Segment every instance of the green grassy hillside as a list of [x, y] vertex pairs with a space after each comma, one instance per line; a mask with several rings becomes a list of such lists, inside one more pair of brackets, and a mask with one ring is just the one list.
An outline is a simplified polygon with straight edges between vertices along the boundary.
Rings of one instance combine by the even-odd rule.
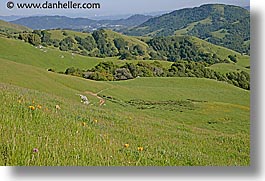
[[[86, 70], [91, 68], [100, 62], [105, 61], [113, 61], [119, 65], [125, 64], [127, 62], [133, 62], [137, 63], [139, 61], [131, 60], [119, 60], [118, 57], [101, 58], [93, 57], [82, 56], [77, 54], [73, 54], [69, 52], [60, 51], [57, 49], [49, 47], [45, 48], [45, 47], [41, 48], [35, 47], [22, 41], [0, 37], [0, 58], [11, 60], [15, 62], [31, 65], [45, 69], [53, 68], [57, 72], [64, 71], [70, 67], [74, 67]], [[171, 62], [161, 61], [162, 65], [168, 67], [172, 64]], [[148, 62], [153, 62], [150, 60], [145, 60]], [[11, 50], [10, 47], [14, 47]]]
[[[48, 30], [45, 34], [50, 37], [44, 45], [50, 47], [42, 49], [38, 51], [33, 50], [28, 44], [27, 48], [21, 41], [18, 46], [14, 45], [15, 40], [10, 41], [1, 37], [1, 57], [25, 63], [25, 56], [29, 57], [26, 51], [21, 52], [20, 50], [24, 48], [19, 48], [25, 46], [25, 48], [32, 58], [30, 62], [33, 65], [40, 64], [40, 62], [33, 60], [37, 58], [42, 59], [47, 59], [41, 63], [40, 67], [56, 69], [56, 71], [62, 71], [71, 66], [82, 69], [88, 69], [104, 59], [94, 58], [90, 58], [95, 56], [100, 57], [104, 57], [108, 55], [113, 58], [105, 58], [104, 60], [108, 60], [115, 61], [119, 63], [123, 63], [122, 61], [118, 61], [118, 59], [128, 59], [132, 60], [139, 59], [167, 60], [172, 61], [177, 61], [182, 59], [196, 61], [205, 61], [211, 64], [217, 62], [222, 64], [217, 64], [211, 67], [212, 69], [222, 73], [226, 73], [232, 71], [244, 71], [249, 72], [250, 61], [250, 57], [226, 48], [212, 44], [204, 40], [190, 36], [176, 36], [166, 37], [159, 39], [154, 38], [134, 37], [124, 35], [108, 30], [97, 31], [102, 39], [101, 43], [95, 42], [90, 45], [88, 45], [91, 40], [95, 41], [91, 33], [85, 33], [66, 30]], [[8, 47], [12, 44], [12, 46], [16, 46], [18, 51], [16, 57], [10, 57], [16, 52], [10, 52]], [[71, 39], [73, 42], [71, 46], [67, 48], [60, 45], [68, 42], [64, 39]], [[230, 60], [229, 56], [235, 56], [237, 60], [236, 65]], [[115, 45], [115, 40], [119, 40], [120, 45]], [[75, 53], [75, 56], [71, 55], [66, 51]], [[102, 52], [98, 51], [100, 47], [105, 50]], [[209, 23], [206, 19], [200, 23]], [[85, 58], [79, 55], [80, 53], [88, 58]], [[118, 51], [116, 47], [123, 47]], [[90, 48], [90, 52], [83, 47]], [[181, 55], [184, 50], [185, 56]], [[184, 49], [182, 43], [185, 42]], [[59, 49], [66, 50], [60, 52]], [[168, 65], [172, 63], [164, 63]], [[225, 65], [224, 62], [228, 62]]]
[[250, 64], [250, 57], [246, 55], [243, 55], [237, 52], [227, 48], [220, 46], [212, 44], [206, 41], [196, 37], [190, 36], [188, 36], [189, 40], [196, 46], [197, 46], [200, 51], [203, 52], [213, 54], [215, 54], [219, 57], [223, 59], [227, 59], [229, 60], [228, 56], [231, 55], [236, 55], [238, 62], [237, 64], [241, 66], [249, 66]]
[[[146, 50], [147, 50], [148, 46], [147, 44], [142, 41], [139, 40], [135, 37], [128, 36], [109, 30], [105, 30], [105, 33], [108, 39], [108, 40], [112, 41], [116, 38], [121, 38], [125, 40], [125, 41], [129, 43], [129, 47], [130, 46], [138, 44]], [[56, 39], [61, 40], [67, 37], [75, 38], [75, 36], [78, 36], [82, 38], [86, 38], [88, 36], [92, 36], [91, 33], [86, 33], [74, 31], [68, 30], [50, 30], [47, 32], [51, 33], [51, 39]]]
[[[212, 80], [191, 78], [138, 78], [134, 80], [115, 82], [97, 82], [49, 72], [41, 68], [0, 58], [1, 68], [0, 75], [0, 99], [1, 121], [1, 150], [0, 165], [126, 165], [130, 166], [143, 165], [158, 165], [162, 166], [171, 165], [237, 165], [245, 166], [250, 164], [249, 103], [249, 92], [231, 85]], [[83, 105], [76, 93], [87, 95], [92, 104]], [[107, 101], [103, 106], [99, 106], [99, 100], [89, 92], [96, 93]], [[56, 109], [54, 105], [59, 105], [61, 109]]]
[[0, 20], [0, 32], [5, 33], [17, 33], [27, 31], [33, 31], [30, 28], [23, 26], [7, 22]]
[[[240, 53], [234, 51], [227, 48], [226, 48], [212, 44], [200, 39], [195, 37], [191, 37], [192, 40], [195, 45], [199, 47], [201, 51], [206, 53], [215, 54], [219, 56], [220, 58], [229, 60], [231, 62], [229, 63], [218, 63], [210, 66], [210, 68], [221, 73], [235, 72], [240, 71], [245, 71], [249, 73], [250, 73], [250, 56], [240, 54]], [[230, 55], [235, 55], [237, 59], [237, 61], [238, 62], [234, 63], [227, 57]]]
[[127, 43], [128, 41], [128, 46], [130, 46], [130, 47], [135, 45], [139, 45], [145, 52], [148, 52], [148, 45], [144, 42], [136, 38], [131, 36], [127, 36], [110, 30], [105, 30], [106, 34], [109, 39], [109, 40], [113, 41], [115, 39], [119, 38], [124, 39]]
[[225, 73], [233, 72], [237, 72], [244, 71], [250, 73], [250, 65], [249, 65], [245, 67], [239, 65], [239, 63], [235, 64], [219, 63], [217, 64], [213, 64], [215, 65], [210, 66], [210, 70], [211, 69], [224, 74]]
[[[93, 67], [103, 59], [91, 57], [86, 57], [75, 54], [70, 54], [72, 53], [60, 51], [56, 49], [50, 48], [37, 48], [29, 44], [27, 44], [22, 41], [11, 39], [4, 38], [0, 37], [0, 58], [11, 60], [20, 63], [27, 64], [39, 67], [46, 69], [51, 68], [55, 69], [55, 71], [65, 71], [65, 69], [72, 66], [77, 67], [81, 69], [87, 69]], [[12, 49], [9, 48], [12, 47]]]

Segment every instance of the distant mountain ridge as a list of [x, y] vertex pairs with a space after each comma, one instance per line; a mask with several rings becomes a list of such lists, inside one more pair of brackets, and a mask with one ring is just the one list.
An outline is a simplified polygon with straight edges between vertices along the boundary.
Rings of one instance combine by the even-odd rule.
[[0, 16], [0, 20], [7, 21], [13, 21], [24, 17], [22, 16], [10, 15], [12, 16]]
[[102, 28], [115, 29], [119, 29], [131, 27], [139, 25], [150, 19], [153, 16], [142, 15], [136, 14], [126, 19], [112, 20], [94, 20], [86, 18], [72, 18], [64, 16], [36, 16], [21, 18], [10, 22], [17, 24], [29, 27], [33, 29], [39, 29], [37, 30], [44, 29], [70, 29], [86, 31], [91, 31]]

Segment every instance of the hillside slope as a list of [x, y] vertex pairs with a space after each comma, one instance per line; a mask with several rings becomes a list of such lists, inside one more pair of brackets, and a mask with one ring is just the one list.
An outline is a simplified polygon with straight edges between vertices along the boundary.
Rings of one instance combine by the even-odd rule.
[[3, 33], [18, 33], [26, 31], [32, 31], [31, 29], [25, 26], [15, 24], [7, 22], [0, 20], [0, 32]]
[[244, 56], [241, 54], [226, 48], [221, 47], [191, 36], [173, 36], [161, 37], [147, 38], [128, 36], [109, 30], [101, 30], [90, 33], [79, 32], [67, 30], [52, 30], [46, 31], [35, 31], [32, 33], [20, 34], [20, 38], [27, 42], [33, 41], [31, 37], [37, 37], [38, 41], [31, 43], [37, 45], [40, 43], [45, 46], [52, 46], [64, 51], [68, 51], [86, 56], [103, 58], [108, 57], [118, 57], [123, 60], [136, 60], [134, 59], [143, 60], [165, 60], [173, 62], [181, 60], [206, 62], [211, 64], [229, 62], [229, 56], [236, 56], [237, 60], [241, 62], [241, 59], [249, 59], [249, 56]]
[[[44, 48], [46, 47], [39, 48], [31, 45], [22, 41], [0, 37], [0, 58], [3, 58], [17, 62], [32, 65], [43, 68], [48, 69], [50, 68], [55, 70], [57, 72], [64, 72], [68, 67], [73, 67], [86, 70], [91, 68], [100, 62], [105, 61], [113, 61], [119, 64], [123, 64], [129, 60], [120, 60], [116, 57], [111, 57], [103, 59], [94, 57], [82, 56], [77, 54], [59, 50], [55, 48], [50, 47]], [[215, 54], [220, 60], [227, 59], [229, 55], [236, 55], [237, 59], [237, 63], [218, 63], [211, 66], [211, 68], [220, 72], [224, 72], [239, 71], [243, 70], [249, 73], [250, 69], [250, 56], [243, 56], [240, 54], [231, 50], [218, 46], [209, 43], [205, 41], [199, 39], [195, 37], [177, 37], [179, 40], [186, 39], [194, 45], [192, 46], [197, 47], [195, 51], [204, 53], [206, 55], [210, 54], [212, 56]], [[106, 31], [108, 41], [113, 42], [113, 39], [117, 38], [121, 38], [128, 42], [129, 46], [140, 45], [147, 53], [150, 48], [147, 43], [144, 42], [132, 37], [126, 36], [110, 31]], [[77, 32], [65, 30], [53, 30], [48, 32], [51, 33], [51, 39], [55, 39], [62, 40], [67, 37], [73, 38], [77, 36], [84, 38], [92, 35], [85, 33]], [[161, 63], [167, 67], [173, 63], [161, 61]], [[13, 47], [17, 51], [12, 51], [9, 47]], [[67, 35], [63, 34], [66, 33]]]
[[[82, 166], [95, 165], [109, 166], [120, 165], [134, 166], [213, 165], [222, 166], [226, 165], [241, 166], [250, 164], [249, 111], [249, 92], [230, 85], [212, 80], [189, 78], [141, 78], [129, 81], [113, 82], [96, 82], [49, 72], [40, 68], [11, 61], [0, 58], [1, 68], [0, 75], [0, 101], [4, 104], [0, 104], [1, 116], [1, 135], [0, 139], [4, 146], [0, 147], [0, 151], [6, 154], [5, 159], [0, 159], [0, 165], [38, 165], [61, 166], [69, 165]], [[77, 94], [88, 95], [91, 104], [87, 106], [82, 104]], [[106, 100], [105, 106], [99, 106], [98, 99], [87, 92], [97, 93]], [[56, 110], [54, 105], [59, 105], [61, 109]], [[28, 106], [35, 106], [35, 111]]]
[[159, 17], [152, 18], [146, 22], [140, 25], [124, 32], [129, 35], [143, 36], [141, 35], [150, 36], [165, 36], [177, 34], [186, 35], [192, 35], [216, 44], [224, 46], [242, 53], [249, 53], [249, 46], [244, 45], [246, 41], [250, 40], [250, 12], [243, 8], [235, 6], [230, 5], [212, 4], [208, 4], [193, 8], [188, 8], [177, 10]]
[[[35, 47], [29, 44], [22, 41], [11, 39], [4, 38], [0, 37], [0, 58], [11, 60], [16, 62], [35, 66], [40, 67], [46, 70], [50, 68], [56, 71], [65, 71], [65, 69], [72, 66], [77, 67], [81, 69], [86, 69], [94, 66], [103, 59], [98, 58], [86, 57], [69, 53], [71, 52], [65, 52], [52, 48], [44, 48], [46, 47], [41, 48]], [[9, 48], [12, 47], [12, 49]]]
[[149, 40], [147, 44], [154, 49], [157, 53], [159, 57], [166, 57], [166, 59], [171, 61], [186, 60], [191, 61], [214, 62], [212, 63], [224, 62], [228, 63], [230, 58], [229, 59], [229, 55], [233, 55], [237, 58], [238, 62], [245, 62], [247, 67], [249, 64], [249, 56], [243, 55], [237, 52], [227, 48], [220, 46], [215, 45], [199, 38], [191, 36], [176, 36], [159, 37], [155, 37]]

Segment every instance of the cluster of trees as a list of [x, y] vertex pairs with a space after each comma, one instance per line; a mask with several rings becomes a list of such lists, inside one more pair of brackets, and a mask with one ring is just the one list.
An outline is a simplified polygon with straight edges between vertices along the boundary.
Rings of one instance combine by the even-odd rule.
[[209, 68], [207, 63], [201, 62], [191, 62], [183, 61], [181, 62], [175, 62], [171, 67], [168, 72], [167, 76], [170, 77], [188, 77], [207, 78], [226, 82], [228, 83], [247, 90], [250, 90], [250, 74], [244, 71], [238, 72], [231, 72], [224, 74], [222, 74]]
[[39, 36], [35, 34], [31, 33], [25, 33], [23, 34], [19, 34], [18, 39], [22, 40], [31, 44], [35, 46], [39, 45], [40, 43], [41, 45], [41, 40]]
[[145, 54], [145, 52], [143, 48], [139, 45], [129, 46], [128, 42], [126, 41], [122, 38], [115, 38], [114, 40], [114, 44], [118, 50], [119, 52], [118, 56], [119, 55], [121, 60], [126, 60], [124, 59], [130, 60], [137, 59], [138, 56], [144, 56]]
[[119, 66], [111, 62], [102, 62], [97, 65], [93, 68], [89, 70], [85, 71], [78, 69], [73, 68], [68, 68], [65, 72], [65, 74], [83, 77], [87, 79], [95, 80], [100, 81], [112, 81], [125, 80], [132, 79], [138, 77], [192, 77], [213, 79], [219, 81], [223, 81], [248, 90], [250, 89], [250, 77], [248, 73], [243, 71], [239, 72], [231, 72], [226, 74], [222, 74], [213, 70], [209, 68], [209, 64], [204, 62], [182, 61], [176, 62], [172, 64], [170, 68], [166, 69], [166, 68], [162, 66], [160, 62], [156, 61], [149, 63], [144, 61], [140, 61], [137, 63], [126, 63], [125, 65]]
[[211, 64], [223, 62], [225, 62], [226, 61], [221, 59], [215, 54], [205, 53], [199, 50], [199, 48], [191, 41], [190, 41], [188, 37], [178, 37], [172, 36], [174, 37], [168, 36], [170, 37], [157, 37], [152, 39], [147, 43], [156, 51], [149, 55], [151, 55], [151, 59], [160, 59], [175, 62], [179, 60], [186, 60], [198, 62], [200, 61], [205, 62]]
[[92, 34], [93, 38], [94, 38], [97, 45], [97, 47], [100, 53], [100, 57], [106, 57], [104, 56], [111, 57], [116, 56], [118, 53], [117, 48], [114, 46], [113, 45], [107, 38], [106, 33], [105, 35], [104, 30], [97, 30], [99, 31], [94, 31]]
[[46, 30], [34, 30], [34, 31], [30, 33], [28, 32], [24, 33], [20, 33], [18, 37], [18, 39], [22, 40], [31, 44], [35, 46], [40, 44], [44, 46], [52, 46], [59, 47], [60, 45], [60, 41], [58, 40], [51, 39], [51, 33], [50, 33]]
[[102, 62], [97, 65], [93, 68], [89, 70], [85, 71], [81, 71], [80, 69], [76, 69], [72, 67], [67, 69], [64, 74], [83, 77], [89, 79], [101, 81], [110, 81], [125, 80], [132, 79], [138, 77], [158, 77], [167, 76], [166, 71], [160, 63], [156, 61], [149, 63], [142, 61], [139, 62], [135, 64], [133, 63], [126, 63], [126, 64], [122, 66], [118, 66], [112, 62]]
[[119, 37], [112, 39], [108, 37], [104, 30], [96, 30], [90, 35], [84, 38], [78, 36], [72, 37], [67, 34], [67, 32], [63, 31], [64, 39], [60, 40], [51, 38], [51, 33], [46, 30], [35, 30], [31, 33], [23, 33], [19, 34], [19, 39], [23, 40], [35, 46], [40, 44], [44, 46], [53, 46], [58, 48], [63, 51], [72, 51], [80, 54], [86, 56], [105, 58], [106, 57], [120, 56], [120, 59], [125, 59], [129, 60], [143, 58], [145, 51], [143, 47], [137, 44], [130, 44], [123, 38]]

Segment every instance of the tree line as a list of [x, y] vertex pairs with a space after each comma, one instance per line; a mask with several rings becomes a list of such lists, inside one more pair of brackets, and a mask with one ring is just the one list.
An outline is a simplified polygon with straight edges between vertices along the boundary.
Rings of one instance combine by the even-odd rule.
[[128, 63], [128, 62], [121, 66], [116, 65], [112, 62], [102, 62], [97, 65], [91, 69], [87, 70], [81, 70], [77, 68], [71, 67], [65, 70], [65, 74], [77, 76], [82, 77], [88, 79], [100, 81], [116, 81], [132, 79], [139, 77], [192, 77], [213, 79], [219, 81], [227, 82], [228, 83], [247, 90], [250, 90], [250, 74], [244, 71], [238, 72], [231, 72], [224, 74], [222, 74], [209, 68], [209, 64], [205, 62], [181, 61], [173, 63], [168, 69], [164, 67], [161, 63], [157, 61], [149, 62], [144, 61], [140, 61], [136, 63]]

